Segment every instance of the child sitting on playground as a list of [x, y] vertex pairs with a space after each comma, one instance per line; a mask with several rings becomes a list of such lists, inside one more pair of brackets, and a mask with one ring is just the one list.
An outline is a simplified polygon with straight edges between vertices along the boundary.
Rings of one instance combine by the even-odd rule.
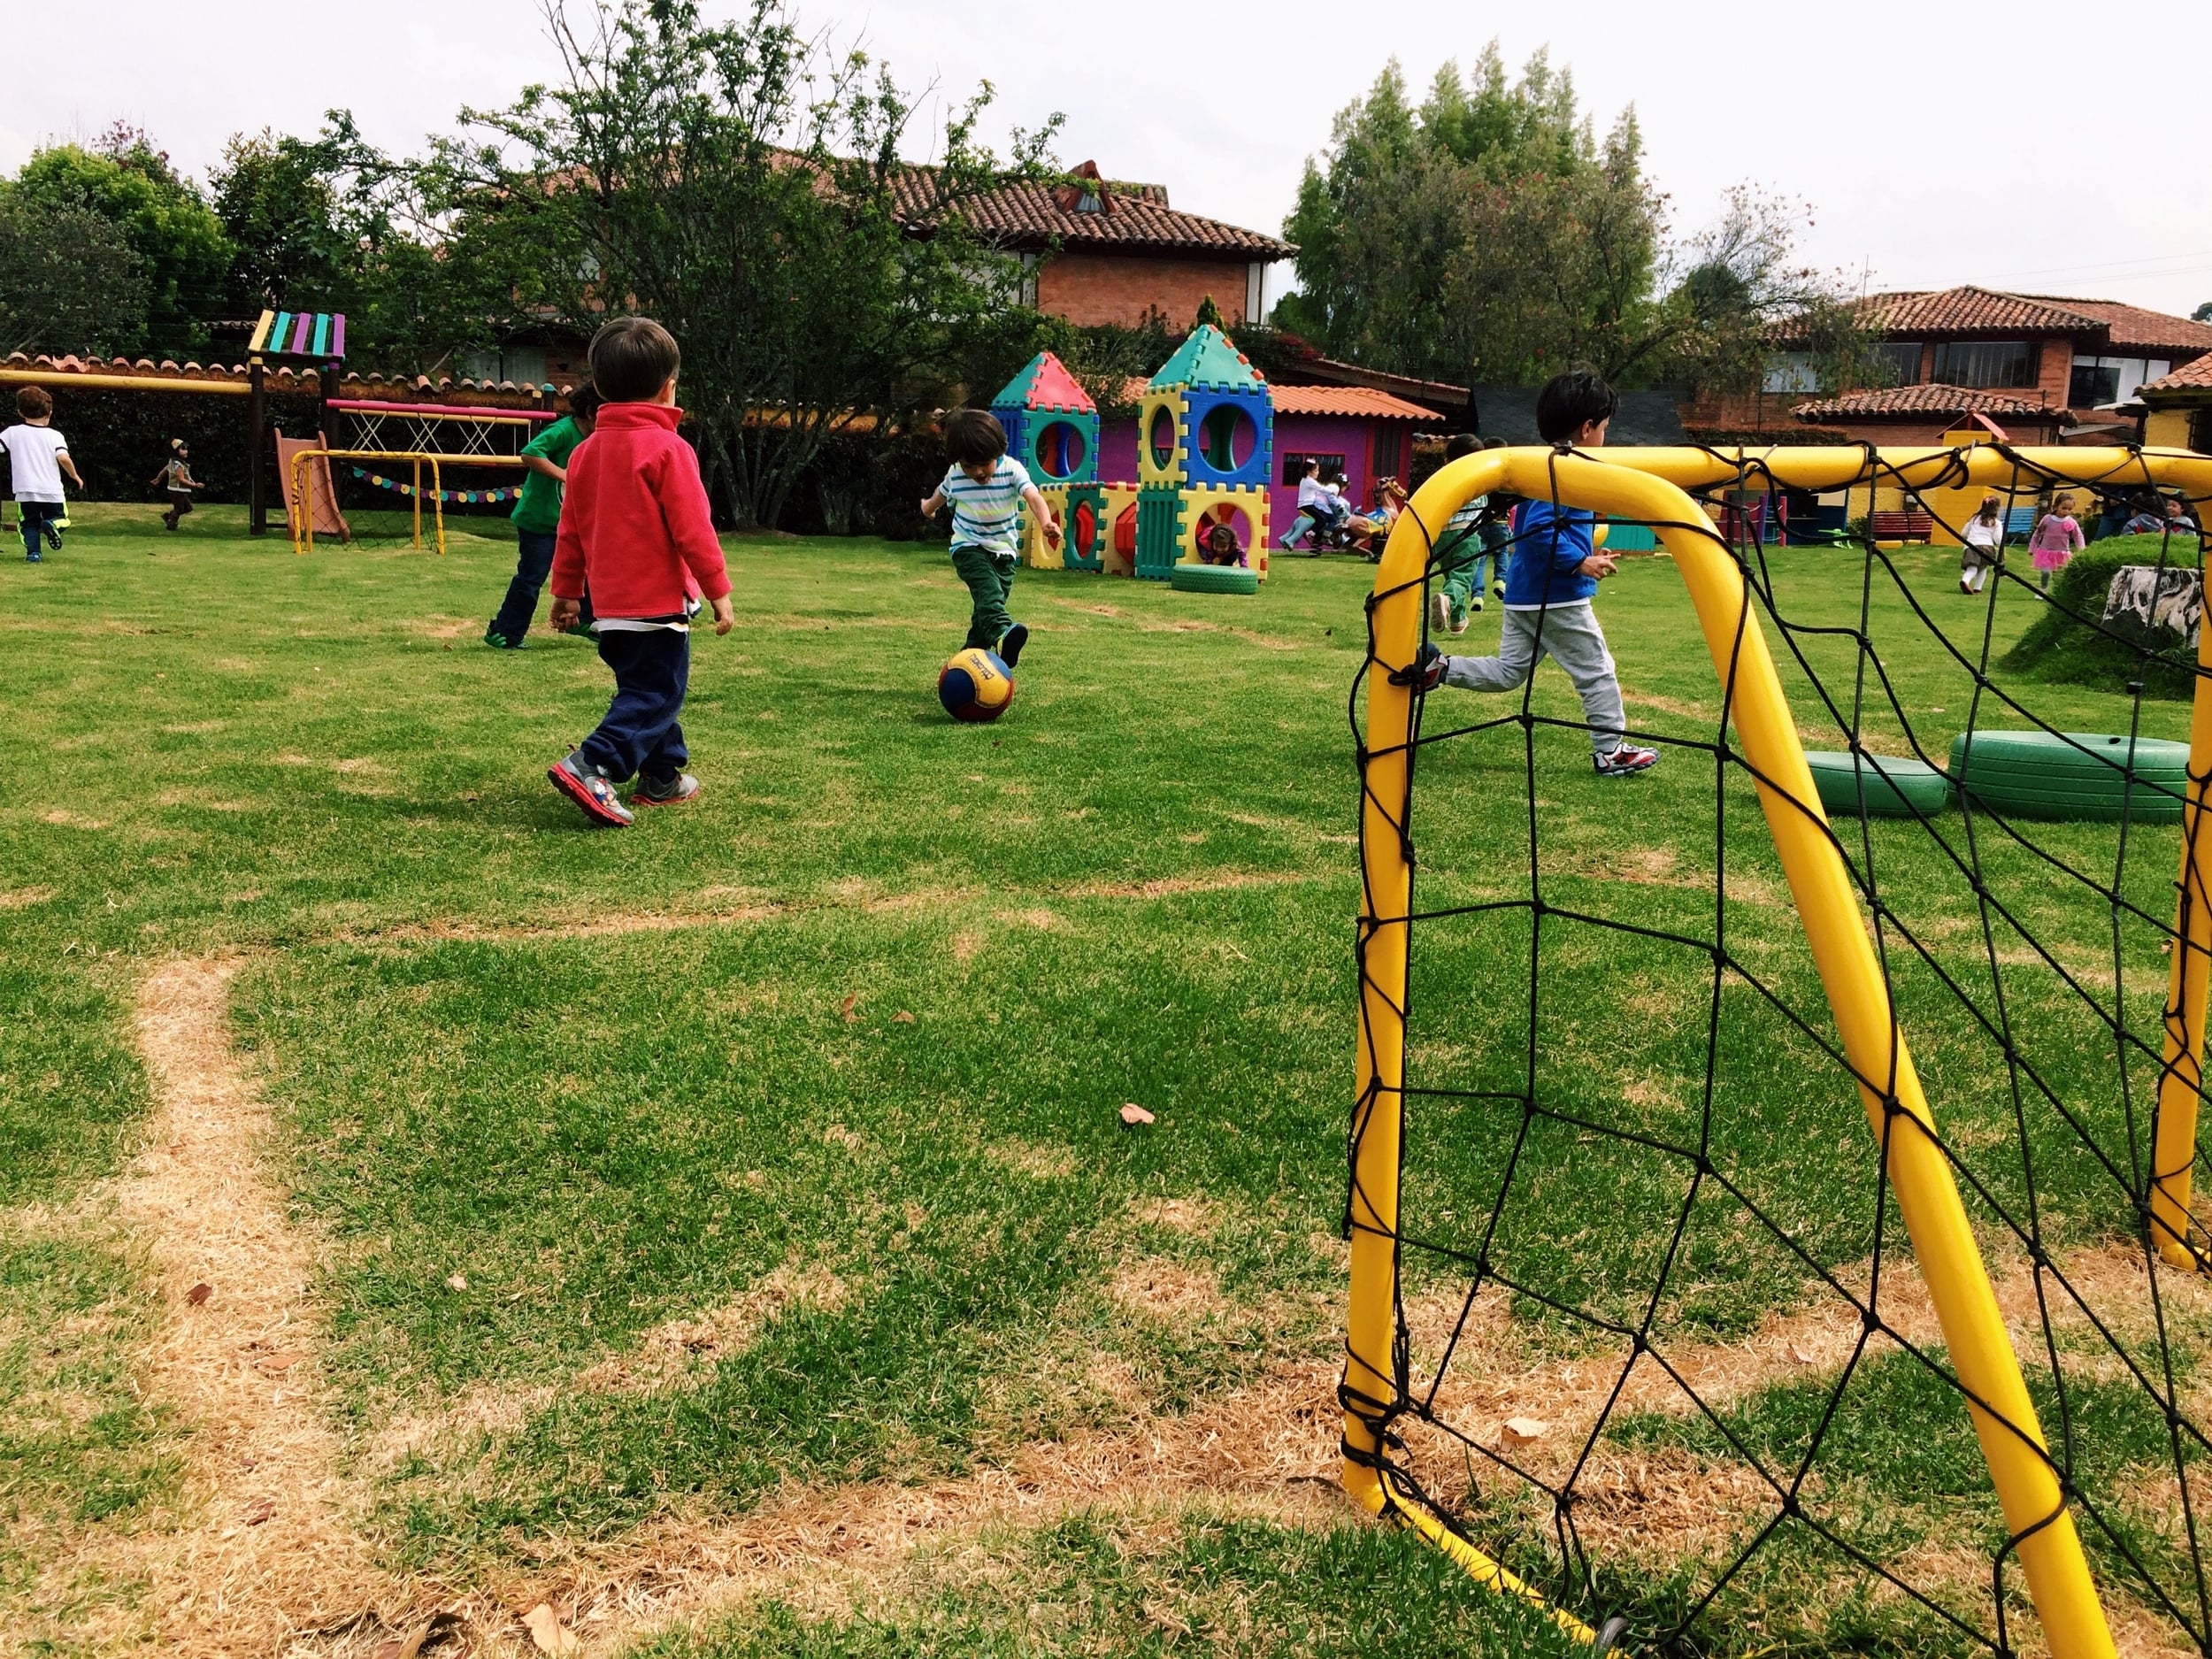
[[191, 477], [188, 464], [189, 453], [185, 440], [180, 437], [170, 440], [170, 457], [152, 480], [153, 487], [162, 488], [170, 503], [163, 517], [164, 526], [173, 533], [179, 529], [181, 517], [194, 511], [192, 492], [204, 487]]
[[[1287, 552], [1302, 536], [1316, 529], [1329, 529], [1340, 526], [1349, 515], [1348, 509], [1338, 495], [1321, 482], [1318, 461], [1310, 456], [1302, 463], [1297, 494], [1298, 514], [1278, 542]], [[1311, 551], [1319, 552], [1318, 540]]]
[[[549, 426], [520, 451], [526, 473], [511, 518], [517, 528], [518, 565], [500, 609], [488, 626], [484, 642], [495, 649], [520, 649], [535, 612], [538, 598], [554, 561], [568, 462], [580, 444], [590, 434], [602, 396], [588, 382], [572, 390], [569, 413]], [[589, 624], [588, 595], [582, 622]]]
[[689, 669], [687, 577], [711, 603], [716, 634], [726, 634], [734, 624], [729, 582], [695, 451], [677, 434], [676, 380], [681, 357], [676, 341], [657, 321], [627, 316], [602, 326], [589, 347], [592, 378], [603, 400], [593, 434], [572, 453], [550, 577], [556, 598], [549, 620], [557, 629], [578, 623], [584, 593], [592, 594], [599, 654], [614, 675], [616, 691], [605, 718], [580, 746], [549, 770], [550, 780], [596, 823], [619, 826], [634, 821], [613, 787], [635, 774], [631, 806], [672, 804], [695, 797], [699, 781], [682, 769], [689, 758], [680, 722]]
[[965, 647], [995, 652], [1010, 669], [1017, 664], [1029, 634], [1025, 626], [1012, 620], [1007, 604], [1018, 558], [1020, 510], [1025, 503], [1037, 518], [1048, 545], [1058, 548], [1062, 532], [1047, 503], [1022, 465], [1007, 457], [1004, 429], [988, 411], [964, 407], [950, 412], [945, 422], [945, 443], [950, 465], [937, 489], [919, 504], [922, 516], [930, 519], [949, 501], [955, 520], [949, 550], [954, 567], [972, 594], [972, 611]]
[[11, 478], [27, 562], [42, 561], [41, 539], [56, 552], [63, 547], [60, 522], [65, 517], [64, 475], [81, 489], [85, 486], [69, 455], [66, 441], [51, 425], [53, 402], [48, 391], [37, 386], [23, 386], [15, 396], [19, 423], [0, 431], [0, 448], [9, 457]]
[[[1549, 655], [1567, 674], [1582, 699], [1598, 776], [1618, 777], [1645, 771], [1656, 763], [1657, 751], [1624, 741], [1624, 712], [1614, 661], [1591, 603], [1600, 580], [1615, 573], [1617, 561], [1594, 548], [1595, 513], [1535, 498], [1522, 507], [1519, 542], [1508, 579], [1500, 653], [1485, 658], [1448, 657], [1425, 642], [1414, 665], [1393, 678], [1425, 692], [1442, 683], [1479, 691], [1510, 691], [1528, 682], [1542, 656]], [[1548, 443], [1581, 449], [1601, 447], [1619, 400], [1609, 384], [1593, 371], [1578, 370], [1555, 377], [1540, 390], [1535, 408], [1539, 434]]]

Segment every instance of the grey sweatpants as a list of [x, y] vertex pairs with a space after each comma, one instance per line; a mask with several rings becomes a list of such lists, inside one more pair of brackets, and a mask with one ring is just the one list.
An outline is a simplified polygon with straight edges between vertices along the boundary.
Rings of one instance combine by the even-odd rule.
[[1595, 755], [1609, 756], [1624, 741], [1624, 713], [1614, 662], [1591, 603], [1585, 602], [1542, 611], [1508, 610], [1504, 614], [1500, 654], [1489, 657], [1446, 657], [1443, 682], [1463, 689], [1494, 692], [1512, 690], [1526, 683], [1541, 657], [1549, 656], [1565, 672], [1581, 697]]

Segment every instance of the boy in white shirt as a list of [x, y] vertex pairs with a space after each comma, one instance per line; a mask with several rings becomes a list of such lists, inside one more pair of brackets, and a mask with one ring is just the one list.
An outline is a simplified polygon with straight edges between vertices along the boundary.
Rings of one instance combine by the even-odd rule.
[[52, 399], [47, 391], [35, 385], [19, 388], [15, 399], [20, 422], [0, 431], [0, 447], [7, 455], [27, 562], [42, 561], [41, 540], [58, 552], [63, 544], [58, 521], [65, 516], [64, 475], [81, 490], [84, 485], [69, 456], [65, 438], [51, 427]]

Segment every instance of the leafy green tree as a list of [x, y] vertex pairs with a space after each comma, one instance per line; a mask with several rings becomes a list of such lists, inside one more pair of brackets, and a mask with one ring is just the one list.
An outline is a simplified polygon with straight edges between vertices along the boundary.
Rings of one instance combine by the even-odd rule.
[[142, 261], [150, 292], [143, 327], [144, 343], [168, 352], [204, 349], [204, 323], [220, 313], [232, 250], [219, 221], [197, 188], [173, 170], [165, 153], [157, 150], [144, 133], [119, 123], [89, 149], [75, 144], [50, 146], [35, 151], [19, 173], [13, 190], [26, 204], [51, 211], [73, 209], [96, 213], [113, 225]]
[[0, 357], [16, 351], [112, 353], [134, 349], [143, 336], [150, 289], [144, 263], [112, 221], [81, 207], [49, 207], [25, 199], [19, 191], [0, 192]]
[[330, 111], [321, 131], [313, 140], [269, 133], [234, 135], [213, 177], [215, 206], [234, 250], [227, 280], [232, 314], [248, 317], [265, 306], [343, 311], [348, 316], [348, 359], [410, 373], [438, 373], [460, 352], [488, 342], [512, 324], [516, 303], [511, 273], [471, 256], [421, 193], [421, 168], [384, 154], [362, 138], [349, 111]]
[[[896, 422], [941, 396], [965, 342], [1018, 310], [1018, 271], [967, 225], [966, 204], [1008, 176], [974, 136], [988, 87], [948, 120], [933, 165], [918, 171], [899, 157], [914, 109], [888, 72], [857, 52], [836, 58], [795, 25], [779, 0], [757, 0], [739, 22], [708, 25], [692, 0], [602, 0], [571, 12], [557, 2], [546, 12], [565, 66], [557, 84], [528, 88], [511, 108], [463, 115], [473, 136], [441, 144], [423, 180], [453, 262], [509, 281], [520, 310], [588, 329], [618, 309], [651, 314], [670, 326], [684, 348], [682, 388], [710, 493], [740, 524], [772, 524], [826, 438], [860, 413]], [[1037, 175], [1055, 123], [1015, 139], [1016, 170]]]

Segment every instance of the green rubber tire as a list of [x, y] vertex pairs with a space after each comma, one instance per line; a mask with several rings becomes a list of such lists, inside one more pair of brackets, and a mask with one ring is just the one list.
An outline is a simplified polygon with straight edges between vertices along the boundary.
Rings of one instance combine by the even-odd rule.
[[1170, 570], [1171, 587], [1177, 591], [1251, 595], [1257, 593], [1259, 584], [1257, 573], [1248, 567], [1178, 564]]
[[1917, 759], [1832, 751], [1809, 751], [1806, 755], [1822, 804], [1831, 815], [1903, 818], [1932, 816], [1947, 809], [1952, 799], [1950, 780], [1939, 770]]
[[2005, 816], [2027, 818], [2117, 821], [2124, 814], [2135, 822], [2177, 822], [2182, 815], [2182, 794], [2186, 787], [2188, 745], [2177, 741], [2143, 738], [2134, 739], [2132, 785], [2125, 771], [2129, 740], [2123, 735], [1983, 730], [1958, 737], [1952, 746], [1950, 772], [1973, 803]]

